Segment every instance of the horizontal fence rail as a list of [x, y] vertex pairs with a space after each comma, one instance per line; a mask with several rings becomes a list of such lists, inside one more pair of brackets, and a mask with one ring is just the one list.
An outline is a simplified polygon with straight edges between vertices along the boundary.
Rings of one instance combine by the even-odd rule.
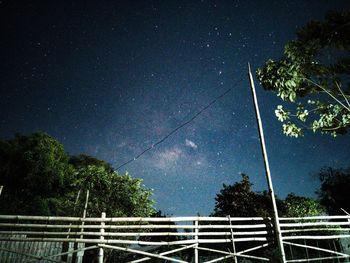
[[350, 256], [350, 216], [346, 215], [347, 216], [321, 216], [297, 218], [280, 218], [280, 224], [282, 236], [282, 240], [284, 244], [286, 253], [288, 256], [286, 262], [349, 262]]
[[[57, 262], [80, 263], [84, 254], [94, 254], [99, 262], [103, 262], [104, 255], [103, 251], [118, 251], [118, 260], [109, 262], [145, 262], [154, 259], [175, 262], [233, 262], [259, 262], [270, 261], [269, 255], [276, 253], [276, 236], [274, 232], [273, 222], [270, 218], [254, 217], [184, 217], [142, 218], [138, 217], [120, 218], [102, 216], [93, 218], [36, 216], [0, 215], [0, 262]], [[342, 262], [348, 262], [350, 251], [350, 216], [321, 216], [317, 217], [291, 218], [279, 218], [282, 240], [287, 258], [285, 262]]]
[[[235, 242], [262, 241], [267, 241], [268, 230], [271, 226], [270, 221], [262, 218], [231, 218], [231, 225], [229, 225], [229, 219], [225, 217], [187, 217], [165, 218], [86, 218], [64, 217], [22, 216], [0, 216], [0, 240], [10, 240], [17, 241], [74, 242], [102, 244], [142, 244], [165, 245], [197, 243], [224, 243], [231, 242], [231, 235], [235, 235]], [[170, 236], [179, 238], [175, 241], [142, 241], [138, 237], [168, 237]], [[192, 223], [198, 221], [198, 226]], [[198, 240], [193, 241], [196, 235]], [[100, 229], [105, 229], [102, 234]], [[103, 227], [100, 223], [104, 223]], [[197, 234], [194, 230], [198, 230]]]
[[[183, 217], [149, 218], [132, 217], [128, 218], [101, 217], [91, 218], [67, 217], [33, 216], [7, 215], [0, 215], [0, 242], [27, 242], [62, 243], [81, 244], [80, 246], [74, 245], [70, 252], [74, 253], [90, 249], [110, 249], [140, 256], [132, 258], [131, 262], [140, 262], [156, 258], [178, 262], [189, 262], [179, 258], [188, 256], [189, 252], [184, 253], [183, 250], [193, 250], [194, 262], [205, 262], [204, 258], [211, 259], [207, 262], [223, 261], [228, 258], [243, 258], [258, 259], [264, 261], [269, 259], [255, 255], [248, 255], [247, 253], [259, 250], [269, 245], [273, 240], [272, 224], [270, 218], [254, 217], [250, 218], [242, 217], [231, 218], [227, 217]], [[152, 248], [156, 247], [159, 253], [146, 251], [146, 247]], [[64, 251], [59, 255], [67, 255], [70, 251]], [[233, 253], [233, 247], [238, 247], [237, 251]], [[0, 247], [0, 251], [6, 249]], [[209, 256], [210, 253], [217, 256]]]

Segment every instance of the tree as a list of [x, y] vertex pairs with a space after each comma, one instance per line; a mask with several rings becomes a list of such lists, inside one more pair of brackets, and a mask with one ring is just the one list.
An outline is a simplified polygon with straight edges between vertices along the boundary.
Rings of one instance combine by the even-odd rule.
[[[242, 180], [231, 185], [224, 185], [219, 194], [217, 194], [215, 199], [216, 201], [213, 216], [226, 216], [228, 215], [236, 217], [270, 217], [273, 215], [272, 210], [271, 199], [267, 192], [254, 192], [252, 189], [252, 184], [247, 175], [242, 174]], [[324, 212], [324, 208], [316, 201], [310, 198], [298, 196], [294, 194], [289, 194], [284, 201], [276, 197], [279, 216], [286, 217], [297, 217], [314, 216], [322, 214]], [[274, 242], [263, 251], [256, 252], [257, 254], [268, 258], [273, 262], [280, 262], [279, 249], [276, 242]], [[227, 244], [222, 244], [214, 245], [210, 244], [210, 248], [225, 250], [229, 251], [232, 247]], [[241, 250], [249, 249], [252, 243], [240, 243], [235, 246]], [[273, 236], [272, 228], [269, 236]]]
[[[84, 156], [82, 163], [78, 162], [75, 179], [73, 185], [75, 191], [70, 193], [65, 200], [64, 206], [67, 211], [74, 211], [76, 215], [82, 216], [85, 198], [80, 198], [77, 204], [75, 202], [77, 190], [80, 190], [82, 194], [89, 190], [89, 196], [87, 208], [87, 217], [100, 217], [102, 212], [106, 212], [107, 217], [148, 217], [154, 214], [155, 210], [153, 206], [154, 202], [151, 198], [152, 191], [143, 187], [141, 179], [134, 179], [127, 173], [120, 175], [116, 172], [110, 169], [110, 166], [105, 162], [90, 156]], [[112, 262], [120, 262], [123, 257], [123, 253], [112, 250], [105, 253], [105, 257]], [[86, 253], [85, 257], [90, 259], [91, 263], [97, 256], [97, 251], [95, 250]], [[96, 163], [91, 165], [90, 163]]]
[[326, 207], [327, 212], [331, 215], [336, 215], [343, 214], [341, 208], [350, 213], [350, 197], [349, 193], [350, 185], [350, 168], [344, 169], [335, 169], [330, 167], [328, 168], [324, 168], [320, 171], [319, 176], [321, 183], [321, 187], [317, 193], [321, 204]]
[[[101, 212], [105, 212], [110, 216], [135, 216], [146, 217], [154, 213], [153, 202], [151, 198], [152, 191], [144, 187], [141, 179], [135, 179], [127, 174], [120, 175], [106, 162], [87, 155], [82, 155], [70, 157], [64, 150], [63, 145], [50, 136], [44, 133], [34, 133], [28, 136], [17, 135], [13, 140], [0, 140], [0, 185], [4, 185], [0, 205], [0, 214], [53, 215], [82, 215], [85, 199], [83, 193], [89, 190], [90, 194], [87, 212], [89, 216], [101, 216]], [[81, 196], [76, 204], [76, 198], [79, 191]]]
[[214, 211], [212, 214], [214, 216], [224, 216], [229, 215], [233, 217], [240, 217], [271, 216], [272, 211], [271, 200], [266, 191], [262, 193], [252, 191], [252, 184], [246, 174], [241, 174], [242, 180], [231, 185], [223, 184], [223, 187], [220, 191], [215, 198], [216, 201]]
[[[90, 194], [88, 206], [88, 214], [91, 216], [100, 216], [102, 212], [106, 212], [109, 216], [135, 216], [146, 217], [152, 215], [155, 211], [153, 207], [153, 200], [151, 199], [152, 191], [143, 187], [142, 186], [142, 180], [133, 178], [127, 173], [123, 175], [118, 174], [109, 163], [84, 154], [81, 154], [77, 156], [71, 156], [69, 162], [73, 165], [76, 170], [76, 179], [74, 183], [74, 188], [84, 192], [89, 190]], [[77, 205], [74, 204], [74, 196], [72, 195], [69, 199], [71, 210], [74, 210], [72, 206], [78, 206], [81, 213], [85, 201], [82, 197]]]
[[14, 139], [8, 140], [0, 140], [0, 184], [5, 186], [1, 197], [0, 208], [1, 213], [13, 213], [39, 215], [51, 215], [56, 213], [60, 204], [60, 198], [69, 188], [69, 183], [72, 179], [73, 173], [73, 167], [68, 164], [69, 157], [60, 143], [52, 137], [44, 133], [34, 133], [29, 136], [16, 135]]
[[74, 167], [74, 168], [78, 169], [87, 167], [88, 165], [92, 165], [101, 166], [105, 168], [107, 172], [113, 172], [113, 167], [108, 163], [102, 160], [100, 160], [94, 157], [84, 154], [80, 154], [76, 156], [70, 156], [69, 163], [73, 165]]
[[[249, 176], [242, 174], [242, 180], [231, 185], [223, 185], [223, 190], [222, 188], [215, 198], [216, 202], [213, 214], [213, 216], [225, 216], [227, 215], [239, 217], [272, 217], [272, 212], [271, 199], [266, 191], [262, 192], [254, 192], [252, 189], [252, 184], [249, 179]], [[316, 216], [325, 212], [325, 209], [319, 201], [306, 197], [298, 196], [293, 193], [291, 193], [283, 200], [276, 198], [279, 216], [294, 217]], [[349, 183], [350, 181], [350, 175], [349, 177]]]
[[[76, 193], [79, 189], [84, 193], [88, 189], [90, 193], [87, 212], [89, 216], [99, 217], [103, 211], [109, 216], [114, 217], [147, 217], [153, 214], [155, 210], [153, 206], [152, 191], [143, 187], [141, 179], [134, 179], [127, 173], [120, 175], [117, 172], [111, 171], [103, 165], [90, 165], [79, 168], [76, 172], [76, 178], [73, 184]], [[71, 212], [74, 201], [74, 195], [71, 194], [67, 204]], [[83, 204], [85, 200], [82, 198], [78, 204], [79, 210], [82, 213]]]
[[328, 14], [324, 22], [311, 21], [304, 27], [297, 31], [297, 39], [290, 41], [285, 45], [284, 55], [279, 61], [268, 60], [263, 67], [257, 70], [257, 76], [264, 89], [276, 92], [278, 97], [294, 106], [294, 110], [285, 109], [282, 105], [278, 105], [275, 111], [276, 116], [283, 124], [283, 131], [285, 135], [293, 137], [300, 137], [305, 130], [330, 134], [334, 136], [346, 133], [350, 126], [350, 87], [349, 83], [350, 63], [350, 9], [342, 12], [333, 12]]
[[283, 200], [284, 214], [283, 216], [290, 217], [299, 217], [314, 216], [318, 216], [325, 212], [325, 207], [322, 206], [318, 201], [311, 198], [299, 196], [297, 196], [293, 193], [291, 193]]

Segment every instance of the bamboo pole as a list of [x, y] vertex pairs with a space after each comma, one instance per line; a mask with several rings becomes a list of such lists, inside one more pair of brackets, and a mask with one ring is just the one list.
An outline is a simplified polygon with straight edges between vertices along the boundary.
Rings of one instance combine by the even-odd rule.
[[[195, 247], [196, 245], [197, 244], [194, 244], [190, 245], [179, 248], [164, 252], [160, 253], [159, 255], [163, 256], [178, 252], [184, 250]], [[145, 258], [144, 258], [128, 262], [129, 263], [137, 263], [149, 260], [152, 258], [147, 257]]]
[[[84, 219], [86, 218], [87, 208], [89, 197], [89, 188], [86, 192], [86, 197], [84, 207], [83, 213], [83, 217]], [[77, 253], [77, 263], [81, 263], [83, 262], [84, 250], [79, 250]], [[81, 249], [85, 247], [85, 244], [83, 243], [78, 243], [78, 249]], [[83, 233], [84, 231], [84, 226], [85, 222], [84, 220], [81, 224], [81, 232]], [[82, 234], [81, 233], [80, 238], [83, 239], [83, 234]]]
[[225, 259], [226, 259], [237, 256], [238, 257], [249, 258], [254, 259], [258, 259], [262, 261], [268, 261], [270, 260], [266, 258], [249, 255], [240, 254], [236, 254], [224, 251], [214, 249], [199, 247], [197, 248], [201, 250], [208, 251], [223, 254], [227, 255], [219, 258], [204, 262], [202, 263], [209, 263], [221, 261]]
[[[337, 250], [336, 244], [334, 240], [332, 240], [332, 243], [334, 251], [338, 251]], [[339, 263], [340, 261], [338, 257], [337, 262]]]
[[[197, 220], [201, 222], [205, 221], [214, 222], [214, 221], [229, 222], [228, 217], [176, 217], [158, 218], [136, 217], [115, 217], [109, 218], [93, 217], [89, 218], [73, 217], [46, 216], [37, 216], [15, 215], [0, 215], [0, 220], [24, 220], [47, 221], [62, 221], [83, 222], [81, 221], [90, 222], [136, 222], [140, 223], [157, 222], [191, 222]], [[321, 216], [299, 217], [279, 217], [280, 221], [303, 220], [301, 221], [310, 220], [323, 220], [350, 219], [350, 215], [337, 215], [335, 216]], [[247, 221], [251, 222], [256, 221], [263, 221], [267, 218], [259, 217], [232, 217], [231, 220], [232, 222], [237, 221]]]
[[257, 123], [259, 132], [260, 142], [264, 163], [268, 188], [272, 203], [274, 216], [274, 221], [277, 241], [280, 253], [282, 263], [285, 263], [286, 261], [284, 249], [281, 232], [280, 231], [279, 218], [273, 185], [271, 175], [268, 157], [265, 142], [264, 134], [263, 129], [258, 102], [254, 84], [253, 77], [251, 71], [250, 65], [248, 62], [248, 72], [254, 105], [256, 116]]
[[[303, 259], [288, 260], [286, 261], [287, 263], [302, 262], [309, 262], [318, 261], [318, 262], [323, 260], [340, 259], [344, 258], [348, 258], [348, 256], [335, 256], [331, 257], [321, 257], [317, 258]], [[325, 261], [328, 262], [330, 261]]]
[[[231, 218], [229, 214], [228, 217], [230, 223], [230, 226], [232, 243], [233, 253], [236, 254], [236, 249], [235, 245], [234, 236], [232, 228]], [[234, 263], [238, 263], [237, 258], [238, 257], [234, 256]]]
[[[74, 202], [73, 214], [75, 214], [76, 207], [78, 203], [81, 191], [82, 190], [79, 190], [76, 197], [75, 204]], [[73, 257], [73, 253], [69, 253], [67, 256], [67, 263], [72, 263]], [[74, 249], [74, 243], [70, 242], [68, 244], [68, 251], [73, 251]], [[70, 229], [69, 227], [68, 232], [67, 238], [69, 238], [69, 234], [71, 231], [71, 227]], [[72, 223], [69, 224], [72, 225]]]
[[[261, 261], [265, 261], [269, 262], [270, 261], [269, 259], [255, 256], [247, 255], [239, 255], [239, 257], [246, 258], [255, 259]], [[233, 255], [226, 255], [228, 256], [224, 256], [219, 258], [204, 262], [202, 263], [210, 263], [217, 262], [233, 257]]]
[[195, 234], [195, 241], [197, 245], [195, 246], [194, 251], [194, 257], [195, 263], [199, 263], [198, 245], [198, 234], [199, 230], [198, 225], [198, 217], [197, 220], [194, 221], [195, 229], [194, 228]]
[[[107, 225], [103, 227], [106, 229], [147, 229], [193, 229], [196, 228], [192, 225]], [[60, 228], [64, 229], [71, 228], [77, 229], [75, 228], [81, 229], [81, 225], [64, 225], [58, 224], [60, 225], [48, 224], [34, 224], [28, 223], [30, 224], [20, 223], [0, 223], [0, 227], [4, 227], [8, 228], [13, 227], [18, 227], [22, 228], [26, 227], [31, 228], [42, 228], [51, 229]], [[239, 224], [231, 227], [238, 230], [243, 229], [266, 229], [267, 225], [265, 224], [258, 224], [256, 225], [243, 225], [239, 226]], [[197, 229], [230, 229], [230, 226], [226, 225], [199, 225]], [[100, 229], [102, 225], [84, 225], [84, 229]], [[350, 225], [347, 222], [346, 225]]]
[[101, 248], [107, 248], [124, 251], [129, 252], [130, 252], [143, 255], [152, 257], [157, 258], [168, 260], [171, 262], [187, 263], [187, 262], [182, 260], [178, 260], [173, 258], [168, 257], [159, 255], [134, 249], [127, 248], [115, 246], [105, 245], [103, 245], [102, 244], [98, 246]]
[[[116, 232], [118, 233], [110, 232], [106, 232], [102, 234], [105, 238], [106, 236], [111, 237], [141, 237], [146, 236], [144, 237], [159, 236], [171, 236], [182, 237], [193, 236], [193, 233], [189, 232], [128, 232]], [[246, 232], [202, 232], [198, 233], [198, 236], [229, 236], [232, 234], [237, 237], [238, 236], [255, 236], [266, 235], [269, 233], [266, 231], [250, 231]], [[49, 237], [60, 236], [66, 236], [68, 232], [59, 232], [37, 231], [39, 232], [33, 231], [0, 231], [0, 236], [1, 234], [8, 235], [17, 235], [19, 234], [35, 236], [45, 236]], [[89, 232], [83, 231], [85, 232], [71, 232], [69, 233], [72, 237], [81, 235], [92, 236], [101, 236], [101, 232]], [[348, 227], [347, 229], [334, 229], [335, 230], [346, 231], [350, 230]], [[333, 231], [333, 229], [319, 229], [320, 230], [326, 230]], [[299, 231], [295, 231], [291, 230], [293, 234], [295, 232], [301, 232]], [[315, 231], [315, 229], [310, 229], [310, 231]], [[66, 238], [70, 238], [69, 236]]]
[[300, 217], [279, 217], [280, 221], [298, 221], [315, 220], [328, 220], [345, 219], [350, 219], [350, 215], [336, 215], [334, 216], [318, 216]]
[[[228, 217], [202, 217], [204, 216], [194, 217], [189, 216], [187, 217], [166, 217], [162, 218], [152, 217], [118, 217], [106, 218], [96, 217], [84, 218], [80, 217], [58, 216], [41, 216], [19, 215], [0, 215], [0, 220], [24, 220], [47, 221], [68, 221], [79, 222], [83, 221], [88, 222], [133, 222], [141, 223], [158, 222], [192, 222], [196, 220], [202, 222], [206, 221], [213, 222], [213, 221], [220, 222], [229, 222]], [[234, 217], [230, 219], [232, 222], [237, 221], [247, 221], [251, 222], [256, 221], [263, 221], [267, 218], [259, 217]], [[344, 216], [320, 216], [323, 218], [348, 218], [349, 216], [342, 215]], [[290, 220], [294, 218], [280, 218], [281, 220], [286, 219]], [[309, 217], [312, 219], [317, 219], [321, 217]], [[303, 218], [295, 218], [296, 219], [305, 219]]]
[[309, 259], [309, 252], [307, 246], [306, 248], [307, 244], [306, 246], [306, 241], [304, 238], [303, 242], [305, 247], [305, 250], [306, 258]]
[[[169, 241], [142, 241], [132, 240], [116, 239], [118, 240], [112, 239], [108, 239], [108, 240], [100, 238], [101, 239], [94, 239], [64, 238], [43, 238], [39, 237], [35, 238], [30, 237], [26, 238], [0, 237], [0, 241], [10, 241], [14, 242], [18, 241], [23, 242], [29, 241], [48, 242], [74, 242], [79, 243], [102, 244], [114, 244], [137, 245], [162, 245], [166, 246], [175, 245], [184, 245], [193, 244], [197, 242], [200, 244], [228, 243], [232, 243], [230, 238], [224, 239], [225, 238], [219, 239], [199, 239], [197, 240], [193, 239], [189, 240]], [[250, 242], [254, 241], [258, 242], [263, 241], [267, 241], [267, 237], [250, 237], [248, 238], [237, 238], [235, 242]], [[337, 236], [332, 238], [341, 238], [350, 237], [350, 235], [345, 236]]]
[[266, 243], [258, 246], [255, 246], [255, 247], [243, 250], [238, 252], [237, 254], [242, 254], [253, 251], [266, 247], [272, 244], [270, 243]]
[[286, 240], [295, 240], [300, 239], [317, 240], [325, 240], [330, 239], [328, 240], [337, 239], [346, 238], [350, 238], [350, 234], [346, 235], [336, 235], [318, 236], [291, 236], [283, 237], [283, 241]]
[[350, 215], [345, 209], [341, 208], [340, 208], [346, 215], [350, 216]]
[[281, 230], [282, 235], [284, 233], [292, 233], [309, 232], [317, 231], [330, 232], [349, 232], [350, 230], [350, 228], [328, 228], [324, 227], [326, 228], [317, 228], [303, 229], [299, 229]]
[[[104, 254], [103, 245], [102, 247], [99, 243], [98, 263], [103, 263]], [[104, 240], [104, 236], [103, 235], [105, 231], [104, 228], [105, 223], [103, 222], [101, 222], [101, 229], [100, 231], [102, 235], [101, 235], [100, 239], [103, 240]], [[106, 217], [106, 213], [104, 212], [102, 212], [101, 218], [105, 218]]]
[[350, 224], [350, 222], [310, 222], [302, 223], [304, 222], [300, 222], [298, 223], [283, 223], [279, 225], [282, 227], [294, 227], [298, 228], [299, 227], [301, 228], [309, 226], [349, 226]]

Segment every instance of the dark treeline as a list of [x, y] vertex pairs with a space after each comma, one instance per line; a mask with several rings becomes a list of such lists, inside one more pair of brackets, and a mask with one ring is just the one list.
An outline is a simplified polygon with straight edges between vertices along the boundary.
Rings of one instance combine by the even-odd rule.
[[[34, 133], [28, 136], [16, 135], [13, 139], [5, 140], [0, 140], [0, 184], [4, 187], [2, 192], [0, 206], [0, 214], [54, 215], [81, 215], [86, 191], [90, 190], [89, 207], [89, 215], [99, 216], [103, 211], [112, 216], [145, 216], [158, 215], [153, 207], [152, 192], [148, 189], [142, 186], [142, 180], [133, 178], [127, 174], [120, 175], [106, 162], [84, 154], [72, 156], [66, 153], [62, 144], [52, 137], [44, 133]], [[280, 216], [310, 216], [325, 213], [332, 215], [350, 211], [350, 197], [347, 192], [350, 187], [350, 168], [338, 169], [328, 167], [321, 169], [318, 175], [320, 182], [320, 188], [316, 190], [318, 198], [316, 199], [289, 194], [284, 200], [277, 198]], [[271, 216], [270, 198], [267, 192], [254, 192], [248, 175], [242, 174], [241, 182], [236, 182], [231, 185], [225, 185], [215, 197], [216, 203], [211, 216]]]
[[151, 190], [144, 188], [141, 179], [135, 179], [127, 174], [119, 174], [106, 162], [87, 155], [70, 156], [66, 153], [62, 144], [52, 137], [44, 133], [34, 133], [28, 136], [17, 135], [11, 140], [0, 140], [0, 184], [3, 188], [0, 205], [0, 214], [44, 215], [81, 216], [87, 190], [90, 191], [88, 206], [88, 216], [100, 216], [102, 212], [106, 212], [108, 216], [150, 216], [155, 213]]

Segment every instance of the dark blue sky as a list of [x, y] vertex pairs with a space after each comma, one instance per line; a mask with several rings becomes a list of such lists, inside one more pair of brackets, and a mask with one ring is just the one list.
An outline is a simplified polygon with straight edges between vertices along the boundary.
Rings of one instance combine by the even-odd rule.
[[[120, 172], [128, 171], [134, 177], [143, 178], [146, 187], [153, 188], [157, 208], [169, 214], [180, 215], [208, 214], [214, 209], [214, 198], [224, 183], [230, 184], [240, 180], [239, 173], [244, 172], [250, 176], [256, 190], [266, 190], [265, 178], [251, 96], [247, 76], [247, 61], [256, 69], [268, 58], [277, 59], [281, 56], [285, 42], [295, 37], [295, 30], [311, 19], [321, 20], [328, 10], [341, 10], [348, 6], [347, 1], [136, 1], [1, 1], [0, 6], [1, 33], [0, 50], [1, 67], [0, 84], [0, 138], [10, 138], [17, 132], [28, 134], [35, 131], [44, 131], [58, 139], [70, 154], [86, 153], [107, 161], [116, 167], [137, 155], [191, 117], [214, 98], [230, 88], [230, 92], [188, 125], [170, 137], [163, 143], [137, 160], [122, 168]], [[279, 101], [275, 95], [262, 89], [256, 81], [258, 97], [261, 109], [275, 190], [281, 198], [292, 191], [300, 195], [313, 196], [318, 184], [317, 178], [310, 176], [324, 166], [343, 167], [349, 165], [350, 144], [349, 135], [336, 138], [311, 134], [297, 140], [282, 136], [280, 124], [274, 116], [274, 110]]]

